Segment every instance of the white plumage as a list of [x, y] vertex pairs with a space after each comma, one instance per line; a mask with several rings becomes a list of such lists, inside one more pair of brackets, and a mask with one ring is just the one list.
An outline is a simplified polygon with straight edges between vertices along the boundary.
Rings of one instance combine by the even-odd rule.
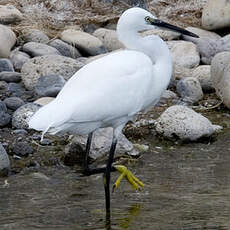
[[168, 85], [171, 75], [172, 66], [170, 54], [166, 44], [157, 36], [151, 36], [143, 38], [137, 33], [144, 29], [151, 29], [154, 27], [145, 21], [145, 16], [150, 16], [154, 18], [149, 12], [139, 8], [133, 8], [126, 11], [121, 17], [118, 23], [117, 30], [118, 37], [123, 44], [128, 48], [126, 50], [115, 52], [92, 62], [86, 65], [72, 76], [63, 88], [54, 101], [42, 107], [29, 121], [29, 127], [37, 130], [54, 134], [60, 132], [67, 132], [81, 134], [87, 134], [101, 127], [111, 126], [114, 128], [120, 127], [119, 130], [140, 111], [154, 105], [159, 99], [161, 95]]

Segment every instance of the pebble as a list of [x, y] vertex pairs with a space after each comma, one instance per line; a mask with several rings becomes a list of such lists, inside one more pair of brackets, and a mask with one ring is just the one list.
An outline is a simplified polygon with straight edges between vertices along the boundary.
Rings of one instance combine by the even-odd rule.
[[20, 72], [22, 67], [30, 58], [30, 56], [24, 52], [22, 52], [17, 49], [16, 49], [12, 51], [10, 55], [10, 59], [13, 65], [15, 70]]
[[13, 64], [12, 63], [9, 59], [3, 58], [1, 58], [0, 61], [0, 72], [7, 71], [13, 72], [14, 70]]
[[47, 55], [61, 55], [59, 51], [55, 48], [48, 45], [36, 42], [29, 42], [25, 44], [24, 44], [22, 48], [22, 51], [28, 54], [32, 57], [42, 56]]
[[12, 148], [11, 148], [13, 153], [18, 156], [21, 157], [25, 157], [31, 154], [33, 154], [33, 150], [34, 151], [30, 144], [28, 142], [24, 141], [16, 141], [16, 142], [12, 144]]
[[40, 107], [39, 105], [32, 103], [27, 103], [18, 108], [13, 114], [12, 121], [12, 125], [14, 128], [21, 129], [27, 129], [28, 127], [28, 122], [31, 117]]
[[22, 97], [20, 96], [24, 95], [25, 91], [25, 88], [21, 85], [23, 84], [17, 83], [9, 83], [7, 89], [7, 90], [10, 94], [11, 96], [18, 97]]
[[45, 76], [42, 76], [39, 78], [37, 83], [35, 87], [35, 91], [37, 95], [47, 97], [56, 97], [57, 95], [63, 87], [64, 86], [66, 82], [64, 78], [62, 76], [58, 75], [49, 75]]
[[16, 83], [21, 81], [21, 74], [17, 72], [11, 72], [3, 71], [1, 72], [0, 73], [0, 79], [1, 81], [10, 82], [16, 82]]
[[36, 29], [27, 29], [26, 31], [22, 31], [21, 41], [22, 39], [24, 43], [25, 42], [33, 42], [44, 43], [44, 44], [49, 42], [49, 38], [43, 31]]
[[205, 117], [191, 109], [185, 106], [179, 105], [175, 105], [170, 107], [164, 112], [161, 115], [156, 121], [155, 126], [157, 133], [163, 136], [168, 139], [173, 139], [171, 140], [179, 139], [183, 141], [194, 141], [198, 140], [203, 137], [208, 137], [217, 131], [223, 128], [217, 125], [214, 125]]
[[14, 111], [16, 110], [21, 106], [25, 104], [23, 100], [21, 98], [17, 97], [9, 97], [5, 99], [4, 102], [6, 104], [7, 108], [8, 108]]

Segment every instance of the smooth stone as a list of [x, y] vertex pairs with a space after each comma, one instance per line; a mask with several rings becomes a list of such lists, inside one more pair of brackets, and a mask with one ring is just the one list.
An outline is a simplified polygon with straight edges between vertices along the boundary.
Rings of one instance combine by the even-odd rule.
[[63, 31], [60, 36], [61, 40], [62, 40], [70, 44], [75, 45], [80, 52], [86, 56], [92, 56], [104, 53], [108, 52], [107, 51], [104, 46], [102, 42], [97, 38], [94, 36], [84, 32], [71, 29], [69, 29]]
[[191, 103], [195, 103], [202, 99], [203, 97], [203, 93], [199, 80], [196, 78], [190, 77], [186, 77], [188, 78], [184, 78], [178, 81], [176, 88], [177, 88], [177, 91], [180, 95], [182, 97], [183, 101]]
[[[112, 128], [103, 128], [98, 130], [94, 133], [90, 154], [90, 158], [97, 159], [103, 156], [107, 153], [108, 153], [110, 148], [113, 132]], [[132, 143], [122, 134], [119, 138], [116, 150], [116, 153], [122, 154], [126, 154], [134, 156], [138, 155], [140, 153], [134, 147]], [[79, 146], [85, 146], [87, 141], [87, 135], [82, 136], [78, 135], [72, 139], [70, 144], [67, 147], [65, 152], [69, 152], [72, 145], [76, 147], [76, 145]]]
[[217, 54], [213, 59], [211, 65], [211, 78], [212, 84], [216, 91], [217, 96], [222, 100], [226, 107], [230, 109], [230, 52], [224, 52]]
[[30, 90], [34, 89], [38, 81], [38, 80], [41, 76], [50, 75], [59, 75], [63, 76], [65, 80], [67, 80], [74, 75], [74, 73], [78, 71], [84, 64], [81, 62], [77, 60], [71, 58], [58, 55], [46, 55], [48, 56], [44, 56], [36, 57], [31, 59], [23, 65], [21, 72], [22, 74], [22, 80], [26, 88]]
[[1, 72], [0, 73], [0, 80], [3, 81], [10, 83], [8, 82], [14, 82], [16, 83], [21, 81], [21, 74], [17, 72], [11, 72], [3, 71]]
[[25, 91], [25, 88], [21, 85], [23, 84], [17, 83], [9, 83], [7, 89], [7, 90], [10, 94], [12, 96], [19, 97], [23, 95], [24, 95]]
[[0, 81], [0, 90], [4, 90], [7, 89], [8, 85], [5, 81]]
[[13, 130], [12, 133], [12, 134], [21, 135], [25, 135], [29, 133], [24, 129], [15, 129], [17, 130]]
[[13, 65], [15, 70], [20, 72], [23, 65], [29, 60], [30, 60], [30, 56], [24, 52], [19, 51], [19, 49], [16, 49], [12, 51], [10, 55], [10, 59]]
[[[185, 28], [185, 29], [191, 32], [196, 34], [197, 35], [201, 38], [206, 38], [216, 40], [220, 39], [221, 37], [220, 35], [214, 32], [205, 30], [200, 28], [194, 27], [189, 27]], [[184, 40], [189, 41], [190, 41], [198, 38], [194, 38], [190, 36], [182, 35], [184, 36], [182, 36]]]
[[8, 174], [9, 169], [10, 171], [10, 161], [7, 153], [4, 147], [3, 146], [1, 142], [0, 144], [0, 175], [3, 176], [7, 176]]
[[7, 112], [7, 108], [5, 102], [4, 103], [1, 99], [0, 102], [0, 112]]
[[76, 59], [77, 58], [81, 57], [81, 55], [78, 50], [74, 47], [59, 39], [56, 39], [48, 43], [50, 46], [56, 48], [62, 56], [64, 56]]
[[8, 27], [0, 24], [0, 58], [8, 58], [10, 54], [11, 48], [15, 45], [16, 41], [16, 36], [14, 32]]
[[10, 5], [0, 5], [0, 23], [3, 24], [11, 24], [11, 23], [13, 24], [19, 22], [23, 19], [23, 14], [16, 8], [14, 7], [16, 6]]
[[213, 91], [214, 89], [212, 85], [211, 76], [211, 66], [209, 65], [200, 65], [194, 69], [192, 73], [192, 77], [193, 77], [199, 80], [200, 84], [202, 88], [203, 92], [207, 93]]
[[172, 58], [174, 65], [178, 65], [183, 67], [186, 68], [190, 68], [190, 69], [198, 66], [200, 62], [200, 56], [197, 50], [196, 45], [191, 42], [183, 41], [169, 41], [167, 43], [171, 52]]
[[178, 98], [177, 94], [170, 90], [165, 90], [162, 95], [159, 102], [157, 103], [160, 104], [164, 104], [168, 102], [170, 100]]
[[6, 103], [7, 108], [8, 108], [14, 111], [16, 110], [21, 106], [25, 104], [25, 103], [21, 98], [17, 97], [8, 97], [10, 98], [6, 98], [4, 101], [5, 105]]
[[209, 0], [205, 5], [202, 12], [202, 27], [208, 30], [213, 30], [217, 29], [226, 28], [230, 26], [230, 2], [227, 0], [219, 0], [217, 1]]
[[0, 127], [4, 127], [8, 125], [9, 124], [11, 120], [11, 116], [7, 113], [7, 108], [5, 102], [4, 102], [0, 100]]
[[36, 29], [26, 29], [28, 30], [24, 30], [22, 34], [23, 34], [21, 38], [23, 41], [24, 42], [31, 42], [44, 43], [44, 44], [49, 42], [49, 38], [43, 31]]
[[9, 59], [5, 58], [1, 58], [0, 61], [0, 72], [6, 71], [10, 72], [14, 72], [14, 68], [12, 63]]
[[43, 106], [49, 103], [55, 99], [54, 97], [42, 97], [40, 98], [33, 102], [33, 103]]
[[199, 138], [207, 137], [211, 136], [214, 132], [218, 131], [223, 127], [216, 125], [214, 125], [205, 117], [191, 109], [185, 106], [179, 105], [169, 107], [165, 112], [164, 111], [161, 115], [156, 121], [155, 126], [157, 133], [163, 136], [168, 139], [173, 139], [171, 140], [179, 139], [185, 141], [195, 141], [201, 139]]
[[124, 46], [118, 39], [117, 34], [115, 30], [111, 30], [103, 28], [98, 28], [100, 29], [95, 30], [93, 34], [96, 37], [101, 40], [105, 48], [109, 51], [113, 51], [119, 49], [124, 48]]
[[22, 51], [27, 53], [28, 54], [32, 57], [42, 56], [47, 55], [61, 55], [59, 51], [55, 48], [48, 45], [36, 42], [29, 42], [25, 44], [24, 44], [22, 48]]
[[172, 79], [177, 79], [179, 80], [183, 78], [190, 77], [192, 76], [193, 69], [188, 68], [178, 65], [174, 64]]
[[28, 122], [33, 115], [41, 106], [38, 105], [33, 103], [27, 103], [18, 108], [13, 114], [12, 121], [12, 126], [18, 129], [27, 129], [28, 127]]
[[37, 95], [42, 96], [52, 97], [56, 97], [57, 95], [63, 87], [64, 86], [66, 82], [64, 78], [62, 76], [58, 75], [48, 75], [46, 76], [42, 76], [39, 78], [37, 83], [35, 87], [35, 91]]

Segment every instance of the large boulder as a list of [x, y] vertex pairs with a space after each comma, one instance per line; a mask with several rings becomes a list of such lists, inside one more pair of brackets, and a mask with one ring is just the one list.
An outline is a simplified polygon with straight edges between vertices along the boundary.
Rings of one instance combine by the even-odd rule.
[[221, 128], [220, 126], [214, 125], [205, 117], [191, 109], [185, 106], [179, 105], [169, 107], [156, 121], [155, 126], [157, 133], [169, 139], [179, 139], [185, 141], [195, 141], [201, 138], [210, 136], [216, 131], [220, 130]]
[[101, 40], [94, 36], [84, 32], [72, 29], [67, 29], [62, 32], [60, 36], [61, 40], [62, 40], [72, 45], [75, 45], [79, 51], [83, 54], [87, 56], [92, 56], [100, 54], [107, 52]]
[[0, 58], [7, 58], [9, 57], [11, 48], [13, 47], [16, 42], [16, 36], [12, 30], [8, 27], [0, 24]]
[[59, 75], [63, 76], [65, 80], [67, 80], [77, 71], [84, 65], [83, 63], [71, 58], [58, 55], [46, 55], [44, 56], [36, 57], [31, 59], [24, 64], [21, 71], [22, 73], [22, 80], [26, 88], [30, 90], [34, 89], [37, 83], [39, 78], [42, 76], [55, 75]]
[[230, 52], [224, 52], [217, 54], [213, 59], [211, 65], [211, 78], [212, 84], [216, 91], [216, 93], [221, 100], [223, 100], [223, 102], [230, 110]]
[[208, 0], [206, 5], [204, 6], [202, 14], [202, 27], [206, 29], [211, 30], [225, 28], [230, 26], [230, 1], [228, 0], [217, 0], [219, 1]]

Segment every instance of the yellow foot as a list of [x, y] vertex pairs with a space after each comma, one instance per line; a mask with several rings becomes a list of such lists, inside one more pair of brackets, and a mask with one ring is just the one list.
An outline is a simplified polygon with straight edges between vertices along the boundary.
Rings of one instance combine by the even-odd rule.
[[133, 188], [137, 190], [142, 189], [140, 188], [144, 186], [144, 185], [140, 180], [133, 175], [133, 173], [124, 166], [122, 165], [117, 165], [113, 166], [115, 167], [117, 171], [121, 173], [121, 174], [114, 184], [113, 187], [113, 192], [114, 190], [114, 189], [118, 188], [118, 187], [120, 183], [123, 178], [127, 178], [125, 179], [130, 183]]

